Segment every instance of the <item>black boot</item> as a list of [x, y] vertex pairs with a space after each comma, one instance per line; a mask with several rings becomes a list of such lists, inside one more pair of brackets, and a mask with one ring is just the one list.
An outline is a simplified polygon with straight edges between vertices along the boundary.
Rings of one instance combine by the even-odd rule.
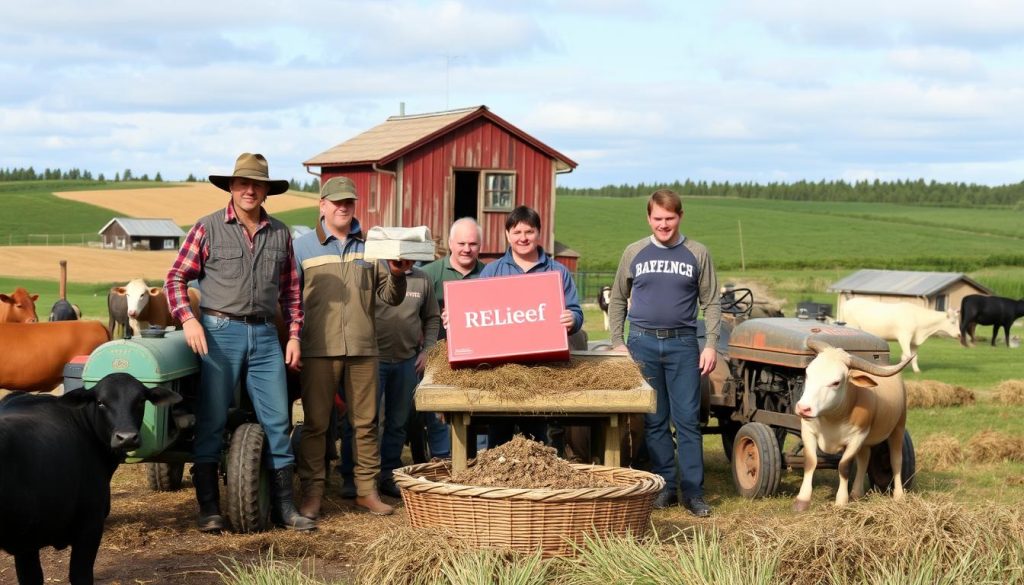
[[312, 530], [316, 528], [315, 522], [299, 514], [295, 506], [293, 498], [293, 466], [288, 466], [272, 471], [272, 520], [276, 525], [293, 530], [302, 531]]
[[192, 475], [199, 507], [197, 522], [198, 529], [202, 532], [212, 533], [221, 531], [225, 529], [225, 520], [221, 514], [219, 502], [219, 476], [217, 463], [195, 463], [192, 468]]

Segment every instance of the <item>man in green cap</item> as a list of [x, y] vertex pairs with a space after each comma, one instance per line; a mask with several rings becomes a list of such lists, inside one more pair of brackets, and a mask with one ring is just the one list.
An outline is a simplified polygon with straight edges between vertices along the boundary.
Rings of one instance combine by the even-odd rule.
[[[190, 348], [201, 357], [199, 390], [197, 398], [193, 477], [199, 507], [198, 526], [202, 532], [219, 532], [226, 527], [219, 505], [220, 463], [227, 415], [240, 377], [245, 374], [245, 385], [267, 440], [272, 468], [273, 521], [293, 530], [312, 530], [316, 524], [297, 513], [292, 496], [294, 459], [289, 438], [289, 409], [287, 395], [285, 366], [298, 367], [300, 359], [299, 339], [303, 321], [298, 277], [292, 255], [292, 242], [288, 226], [268, 215], [262, 206], [268, 196], [288, 191], [288, 181], [269, 179], [268, 163], [261, 154], [242, 153], [238, 158], [232, 175], [210, 175], [209, 182], [232, 195], [227, 207], [199, 219], [189, 232], [166, 278], [165, 289], [172, 315], [183, 323], [184, 335]], [[187, 283], [197, 278], [202, 296], [202, 317], [194, 315], [188, 302]], [[279, 307], [290, 334], [284, 353], [279, 344], [274, 319]]]
[[377, 484], [380, 472], [377, 420], [378, 368], [378, 351], [374, 317], [377, 300], [393, 306], [401, 305], [406, 293], [406, 273], [412, 266], [412, 261], [387, 260], [387, 263], [364, 260], [364, 233], [355, 215], [357, 193], [355, 183], [347, 177], [334, 177], [324, 183], [321, 190], [320, 215], [315, 231], [306, 234], [295, 241], [295, 254], [307, 324], [302, 331], [302, 401], [305, 419], [298, 457], [298, 470], [303, 496], [299, 511], [313, 520], [319, 516], [326, 478], [325, 460], [326, 432], [339, 385], [344, 389], [348, 420], [354, 431], [356, 504], [377, 515], [390, 515], [394, 509], [380, 499]]

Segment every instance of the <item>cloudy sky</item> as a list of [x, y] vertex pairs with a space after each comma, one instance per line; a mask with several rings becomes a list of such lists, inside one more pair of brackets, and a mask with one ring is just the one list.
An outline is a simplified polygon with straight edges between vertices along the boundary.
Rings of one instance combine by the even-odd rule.
[[579, 162], [579, 168], [559, 183], [578, 187], [680, 179], [751, 181], [918, 178], [998, 184], [1024, 181], [1024, 4], [1018, 0], [674, 0], [356, 1], [140, 2], [136, 0], [4, 2], [0, 40], [0, 167], [78, 167], [109, 175], [129, 167], [136, 174], [161, 172], [167, 180], [230, 170], [237, 153], [247, 150], [266, 153], [274, 175], [305, 180], [302, 161], [379, 123], [405, 103], [407, 114], [482, 105]]

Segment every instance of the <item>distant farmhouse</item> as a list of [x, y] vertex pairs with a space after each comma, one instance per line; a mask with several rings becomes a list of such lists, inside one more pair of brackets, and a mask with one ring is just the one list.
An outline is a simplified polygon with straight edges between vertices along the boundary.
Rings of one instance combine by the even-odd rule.
[[102, 238], [103, 248], [116, 249], [143, 250], [177, 250], [180, 246], [181, 241], [186, 235], [184, 231], [170, 219], [141, 219], [114, 217], [98, 232]]
[[882, 302], [906, 302], [935, 310], [959, 309], [963, 297], [972, 294], [992, 295], [993, 291], [961, 273], [902, 271], [865, 269], [856, 272], [832, 284], [827, 291], [838, 293], [838, 314], [842, 315], [842, 306], [845, 300], [856, 297], [867, 298]]
[[335, 176], [343, 175], [353, 180], [359, 194], [355, 213], [366, 229], [375, 225], [392, 226], [427, 225], [442, 249], [446, 246], [448, 230], [455, 220], [464, 217], [476, 218], [482, 229], [481, 258], [496, 258], [506, 251], [504, 222], [508, 212], [518, 205], [528, 205], [538, 212], [542, 219], [541, 246], [571, 270], [576, 270], [578, 254], [554, 242], [556, 178], [558, 174], [572, 172], [577, 163], [491, 112], [485, 105], [470, 108], [425, 114], [392, 116], [382, 123], [305, 161], [306, 168], [318, 167], [322, 183]]

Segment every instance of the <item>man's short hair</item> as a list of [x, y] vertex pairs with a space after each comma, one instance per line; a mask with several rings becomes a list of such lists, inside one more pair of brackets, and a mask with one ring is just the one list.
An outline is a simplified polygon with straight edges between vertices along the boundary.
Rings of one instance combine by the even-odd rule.
[[673, 211], [678, 215], [682, 215], [682, 204], [681, 197], [675, 192], [669, 189], [660, 189], [651, 194], [647, 204], [647, 212], [650, 217], [654, 204], [669, 211]]
[[452, 225], [449, 231], [449, 240], [453, 239], [457, 229], [465, 224], [470, 224], [476, 229], [478, 241], [482, 244], [482, 228], [474, 218], [468, 216], [457, 219]]
[[524, 205], [515, 208], [508, 216], [505, 223], [505, 230], [510, 231], [516, 225], [520, 223], [524, 223], [539, 231], [541, 230], [541, 219], [538, 213], [533, 209]]

